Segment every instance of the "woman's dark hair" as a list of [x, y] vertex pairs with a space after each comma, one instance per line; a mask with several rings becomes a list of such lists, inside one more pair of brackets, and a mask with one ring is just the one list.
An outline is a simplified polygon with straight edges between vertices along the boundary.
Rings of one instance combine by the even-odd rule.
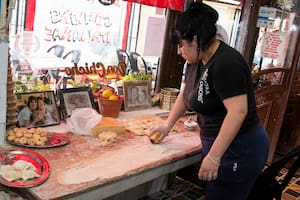
[[29, 96], [27, 100], [27, 106], [31, 105], [29, 104], [32, 103], [33, 101], [37, 101], [37, 98], [34, 96]]
[[216, 10], [206, 4], [199, 2], [193, 2], [185, 12], [178, 15], [177, 19], [176, 19], [174, 27], [173, 27], [170, 35], [171, 39], [174, 43], [179, 44], [182, 39], [189, 41], [187, 42], [192, 42], [195, 35], [198, 42], [198, 47], [202, 50], [206, 50], [209, 46], [213, 39], [216, 35], [216, 23], [218, 19], [218, 14]]

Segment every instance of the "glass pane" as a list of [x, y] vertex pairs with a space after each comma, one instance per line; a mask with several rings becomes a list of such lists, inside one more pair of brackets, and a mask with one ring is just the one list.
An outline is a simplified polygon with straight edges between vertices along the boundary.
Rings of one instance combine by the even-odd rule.
[[290, 66], [296, 43], [295, 41], [297, 34], [299, 30], [299, 16], [299, 12], [300, 11], [296, 12], [296, 5], [292, 4], [295, 6], [288, 10], [283, 10], [279, 8], [266, 8], [274, 10], [274, 16], [267, 16], [259, 17], [257, 24], [259, 28], [259, 34], [255, 51], [253, 63], [253, 72], [260, 71], [258, 70], [276, 67], [285, 67], [289, 68]]

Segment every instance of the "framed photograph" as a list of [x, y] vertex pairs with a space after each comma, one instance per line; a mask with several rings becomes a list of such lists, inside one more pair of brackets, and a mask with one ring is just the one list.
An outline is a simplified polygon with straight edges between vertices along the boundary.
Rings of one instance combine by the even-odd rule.
[[0, 30], [4, 30], [6, 23], [6, 14], [7, 10], [6, 12], [7, 6], [7, 0], [1, 0], [0, 5]]
[[20, 93], [16, 94], [17, 102], [17, 111], [18, 127], [38, 127], [54, 125], [60, 124], [60, 119], [55, 96], [53, 91], [46, 91], [43, 92]]
[[149, 108], [152, 106], [151, 103], [151, 81], [125, 81], [127, 82], [123, 82], [124, 105], [124, 110], [127, 111], [137, 110]]
[[95, 109], [95, 107], [94, 98], [91, 90], [90, 87], [81, 87], [77, 88], [73, 88], [59, 89], [58, 91], [58, 95], [60, 102], [60, 106], [59, 106], [62, 112], [62, 118], [66, 118], [71, 116], [72, 112], [75, 108], [91, 108]]

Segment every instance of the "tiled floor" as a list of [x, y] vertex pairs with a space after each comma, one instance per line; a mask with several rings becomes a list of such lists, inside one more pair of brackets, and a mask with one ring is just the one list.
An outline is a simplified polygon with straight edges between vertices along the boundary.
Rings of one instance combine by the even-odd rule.
[[150, 196], [140, 199], [141, 200], [205, 200], [204, 189], [205, 188], [203, 188], [183, 179], [179, 177], [176, 177], [175, 181], [172, 187], [166, 190], [164, 190]]
[[[175, 180], [175, 184], [173, 185], [171, 189], [163, 191], [160, 192], [142, 199], [140, 200], [205, 200], [205, 191], [204, 187], [198, 186], [202, 184], [195, 183], [195, 180], [189, 181], [186, 180], [177, 176]], [[282, 200], [300, 200], [300, 169], [299, 171], [293, 178], [290, 182], [288, 186], [284, 191], [282, 195]], [[285, 174], [288, 171], [285, 169], [283, 170], [282, 170], [278, 176], [278, 180], [279, 179], [283, 178]], [[188, 170], [191, 171], [191, 169]]]
[[[292, 179], [282, 195], [282, 200], [300, 200], [300, 170], [299, 172], [295, 174], [295, 175]], [[286, 171], [287, 170], [282, 170], [278, 178], [279, 178], [283, 177]]]

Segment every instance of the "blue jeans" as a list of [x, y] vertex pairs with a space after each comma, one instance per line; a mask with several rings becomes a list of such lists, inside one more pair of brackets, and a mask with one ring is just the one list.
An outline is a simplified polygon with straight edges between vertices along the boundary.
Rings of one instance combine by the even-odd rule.
[[[207, 182], [206, 195], [206, 200], [246, 200], [250, 192], [256, 178], [260, 174], [266, 163], [268, 157], [269, 147], [269, 140], [266, 131], [262, 125], [258, 125], [258, 126], [244, 133], [237, 135], [222, 157], [218, 173], [218, 177], [216, 180]], [[202, 156], [205, 157], [216, 138], [204, 137], [200, 135], [203, 148], [202, 151]]]

